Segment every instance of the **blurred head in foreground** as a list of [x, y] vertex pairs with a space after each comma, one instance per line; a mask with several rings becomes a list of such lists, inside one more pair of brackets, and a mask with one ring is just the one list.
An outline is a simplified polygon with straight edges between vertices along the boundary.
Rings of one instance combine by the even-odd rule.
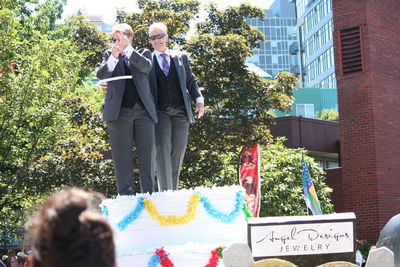
[[72, 266], [77, 267], [115, 267], [115, 251], [112, 230], [108, 223], [96, 209], [95, 200], [100, 197], [76, 188], [71, 188], [52, 195], [43, 205], [34, 217], [29, 221], [27, 225], [32, 242], [32, 252], [33, 250], [32, 263], [33, 267], [68, 267]]

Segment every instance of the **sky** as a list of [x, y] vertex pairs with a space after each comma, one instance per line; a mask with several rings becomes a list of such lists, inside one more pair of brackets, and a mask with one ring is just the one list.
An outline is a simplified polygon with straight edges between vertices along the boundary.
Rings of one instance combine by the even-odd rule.
[[[110, 23], [114, 22], [116, 14], [116, 8], [123, 8], [125, 11], [130, 12], [135, 11], [136, 4], [136, 0], [67, 0], [67, 4], [64, 9], [64, 18], [75, 13], [79, 10], [82, 10], [84, 14], [89, 15], [102, 15], [103, 19], [106, 23]], [[243, 2], [249, 2], [253, 5], [257, 6], [263, 9], [267, 9], [272, 4], [274, 0], [246, 0], [248, 1], [240, 0], [215, 0], [211, 2], [217, 3], [220, 8], [224, 8], [230, 5], [238, 5]], [[208, 4], [211, 0], [199, 0], [204, 4]]]

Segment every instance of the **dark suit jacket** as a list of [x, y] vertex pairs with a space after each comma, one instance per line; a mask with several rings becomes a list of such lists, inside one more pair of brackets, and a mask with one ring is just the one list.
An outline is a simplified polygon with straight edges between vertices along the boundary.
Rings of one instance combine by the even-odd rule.
[[[189, 93], [195, 102], [196, 98], [203, 96], [197, 84], [197, 82], [192, 72], [188, 59], [186, 55], [178, 51], [170, 50], [171, 60], [173, 60], [176, 68], [182, 93], [186, 111], [187, 113], [189, 122], [194, 123], [194, 118], [189, 98]], [[157, 59], [153, 52], [153, 66], [150, 72], [150, 86], [152, 89], [152, 91], [155, 95], [155, 103], [157, 103], [157, 87], [156, 70], [155, 66]]]
[[[148, 74], [152, 68], [151, 53], [148, 49], [141, 49], [133, 51], [129, 59], [132, 78], [145, 109], [156, 124], [158, 122], [155, 105], [155, 96], [151, 93], [148, 78]], [[103, 121], [110, 121], [118, 119], [119, 114], [124, 93], [126, 80], [117, 80], [108, 82], [103, 111]], [[125, 75], [125, 68], [122, 60], [119, 61], [112, 72], [108, 71], [107, 65], [107, 61], [111, 54], [111, 51], [106, 51], [103, 58], [103, 61], [97, 71], [97, 76], [99, 79], [103, 79]]]

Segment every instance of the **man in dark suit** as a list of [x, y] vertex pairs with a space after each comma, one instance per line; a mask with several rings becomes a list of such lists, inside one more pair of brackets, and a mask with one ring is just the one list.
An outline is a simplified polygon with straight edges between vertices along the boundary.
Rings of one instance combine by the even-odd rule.
[[188, 140], [189, 124], [194, 122], [194, 118], [189, 98], [189, 94], [196, 103], [196, 110], [200, 119], [204, 113], [204, 99], [197, 84], [196, 80], [191, 70], [187, 56], [181, 52], [169, 50], [167, 46], [168, 37], [166, 24], [161, 23], [154, 23], [149, 28], [150, 41], [154, 49], [153, 56], [153, 66], [150, 73], [150, 84], [152, 91], [156, 92], [156, 101], [158, 120], [156, 127], [156, 139], [157, 177], [159, 190], [178, 190], [179, 175]]
[[[97, 73], [98, 79], [106, 79], [113, 78], [114, 80], [108, 82], [103, 111], [103, 121], [106, 121], [111, 145], [118, 191], [119, 195], [132, 195], [133, 177], [133, 158], [132, 149], [134, 145], [138, 153], [139, 165], [140, 184], [142, 193], [154, 191], [155, 169], [155, 125], [157, 118], [154, 97], [150, 90], [148, 76], [152, 66], [151, 53], [148, 49], [135, 50], [131, 45], [133, 38], [132, 28], [127, 24], [118, 24], [113, 29], [113, 42], [112, 49], [106, 52]], [[121, 77], [131, 74], [132, 78]]]

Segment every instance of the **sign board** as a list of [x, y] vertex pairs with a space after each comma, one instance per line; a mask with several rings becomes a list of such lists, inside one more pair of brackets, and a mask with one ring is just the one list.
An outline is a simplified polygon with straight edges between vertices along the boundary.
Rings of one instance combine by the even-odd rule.
[[306, 216], [291, 216], [279, 217], [249, 218], [248, 223], [248, 242], [254, 258], [279, 257], [301, 255], [306, 255], [325, 254], [354, 252], [355, 237], [354, 233], [355, 217], [355, 213], [339, 213], [337, 214]]

